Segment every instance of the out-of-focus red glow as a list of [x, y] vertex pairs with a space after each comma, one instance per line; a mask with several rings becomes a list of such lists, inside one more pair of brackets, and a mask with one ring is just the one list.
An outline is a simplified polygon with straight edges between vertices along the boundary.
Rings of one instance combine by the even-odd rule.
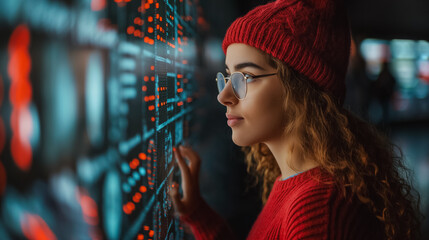
[[110, 19], [106, 18], [100, 18], [97, 23], [97, 27], [100, 29], [107, 30], [117, 30], [117, 25], [113, 24], [112, 23]]
[[7, 181], [7, 177], [5, 169], [0, 159], [0, 196], [3, 195], [3, 194], [5, 190]]
[[144, 38], [144, 42], [149, 44], [152, 45], [154, 44], [154, 40], [146, 36]]
[[167, 43], [170, 47], [175, 48], [175, 45], [169, 42]]
[[155, 100], [155, 95], [151, 95], [149, 96], [145, 96], [144, 99], [145, 102], [151, 101]]
[[132, 0], [114, 0], [114, 2], [118, 3], [118, 6], [122, 7], [123, 6], [127, 3], [131, 1]]
[[426, 84], [429, 83], [429, 61], [419, 62], [419, 75], [418, 73], [419, 78], [425, 82]]
[[134, 33], [135, 29], [134, 26], [129, 26], [127, 29], [127, 33], [130, 35]]
[[129, 214], [130, 214], [135, 210], [135, 206], [134, 203], [130, 202], [126, 203], [124, 206], [123, 204], [123, 209], [124, 213]]
[[350, 50], [350, 58], [352, 58], [356, 57], [357, 52], [357, 48], [356, 43], [352, 37], [351, 41]]
[[24, 235], [27, 239], [32, 240], [55, 240], [57, 239], [53, 232], [52, 231], [46, 223], [40, 216], [32, 214], [27, 213], [21, 218], [20, 222], [21, 228]]
[[[3, 195], [4, 192], [7, 184], [7, 177], [5, 169], [0, 159], [0, 196]], [[6, 131], [2, 118], [0, 116], [0, 154], [1, 154], [4, 148], [6, 137], [5, 131]], [[0, 107], [2, 102], [3, 96], [3, 82], [1, 76], [0, 77]]]
[[134, 36], [136, 37], [140, 37], [141, 33], [142, 32], [138, 29], [137, 28], [134, 32]]
[[139, 164], [139, 160], [135, 158], [129, 163], [130, 168], [133, 169], [137, 168]]
[[139, 157], [141, 160], [146, 160], [147, 159], [147, 155], [145, 153], [141, 153], [140, 152]]
[[0, 154], [3, 150], [5, 145], [6, 139], [6, 131], [4, 123], [2, 118], [0, 116]]
[[90, 197], [86, 190], [82, 188], [78, 188], [76, 192], [77, 194], [77, 199], [81, 207], [85, 222], [92, 226], [98, 225], [99, 219], [98, 214], [98, 210], [96, 202]]
[[205, 18], [200, 16], [200, 17], [197, 18], [197, 23], [202, 30], [207, 31], [210, 29], [210, 25], [209, 24], [206, 20]]
[[140, 201], [142, 197], [142, 195], [138, 192], [137, 191], [133, 197], [133, 201], [136, 203], [140, 202]]
[[92, 0], [91, 3], [91, 10], [94, 11], [99, 11], [105, 9], [106, 5], [106, 0]]
[[8, 50], [10, 58], [8, 66], [8, 73], [11, 80], [10, 95], [10, 101], [12, 106], [11, 121], [12, 138], [11, 139], [11, 153], [16, 165], [23, 171], [28, 171], [31, 166], [32, 160], [32, 152], [30, 140], [33, 130], [33, 123], [31, 115], [29, 111], [29, 106], [32, 96], [32, 87], [29, 78], [31, 67], [31, 59], [29, 54], [30, 34], [28, 28], [24, 25], [19, 25], [14, 30], [9, 41]]
[[142, 25], [144, 24], [144, 19], [143, 21], [140, 17], [136, 17], [134, 20], [134, 23], [141, 26]]
[[4, 86], [3, 81], [1, 75], [0, 78], [0, 106], [1, 106], [4, 95]]

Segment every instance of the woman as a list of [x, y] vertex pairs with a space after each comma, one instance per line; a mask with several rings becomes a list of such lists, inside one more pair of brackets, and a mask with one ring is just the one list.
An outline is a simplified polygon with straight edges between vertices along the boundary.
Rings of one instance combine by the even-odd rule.
[[[345, 93], [344, 80], [348, 62], [350, 43], [350, 34], [342, 0], [279, 0], [256, 8], [234, 22], [227, 31], [222, 47], [226, 55], [226, 77], [218, 72], [217, 79], [219, 90], [218, 101], [226, 107], [227, 124], [232, 128], [232, 140], [245, 151], [248, 170], [254, 173], [263, 183], [263, 208], [246, 239], [415, 239], [418, 235], [420, 217], [413, 190], [401, 173], [405, 170], [402, 161], [389, 141], [372, 127], [341, 107]], [[198, 176], [200, 163], [199, 156], [190, 148], [180, 147], [174, 151], [182, 174], [183, 198], [178, 194], [178, 185], [174, 184], [170, 193], [174, 207], [182, 220], [190, 225], [196, 239], [234, 239], [234, 235], [222, 219], [205, 202], [199, 194]], [[190, 164], [186, 164], [184, 157], [189, 158]]]

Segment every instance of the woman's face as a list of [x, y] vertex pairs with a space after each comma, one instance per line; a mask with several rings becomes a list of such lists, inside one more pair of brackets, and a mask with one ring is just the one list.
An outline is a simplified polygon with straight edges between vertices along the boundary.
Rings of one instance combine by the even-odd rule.
[[[247, 96], [242, 100], [237, 99], [234, 94], [230, 81], [218, 96], [218, 101], [227, 108], [228, 125], [232, 128], [232, 139], [235, 144], [241, 146], [249, 146], [258, 143], [264, 143], [280, 138], [283, 132], [283, 102], [284, 98], [283, 93], [283, 86], [276, 74], [268, 77], [257, 78], [247, 83]], [[241, 72], [252, 76], [276, 73], [276, 69], [269, 65], [268, 61], [264, 53], [257, 49], [248, 45], [238, 43], [229, 45], [226, 55], [226, 73], [228, 76], [235, 72]], [[235, 120], [232, 118], [240, 118]]]

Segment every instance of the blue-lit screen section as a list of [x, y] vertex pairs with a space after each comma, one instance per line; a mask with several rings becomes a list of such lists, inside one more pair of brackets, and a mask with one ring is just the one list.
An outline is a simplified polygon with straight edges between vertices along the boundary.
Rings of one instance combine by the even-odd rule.
[[0, 4], [0, 176], [0, 239], [189, 239], [174, 212], [168, 194], [168, 178], [177, 178], [178, 172], [172, 159], [172, 147], [192, 139], [189, 130], [196, 106], [198, 50], [197, 2], [192, 0], [2, 0]]
[[[374, 123], [389, 122], [424, 121], [429, 119], [429, 42], [424, 40], [398, 39], [389, 40], [375, 39], [368, 38], [363, 40], [360, 45], [360, 51], [365, 61], [362, 71], [366, 73], [366, 80], [360, 79], [360, 86], [367, 85], [367, 92], [368, 118]], [[364, 85], [365, 80], [369, 83]], [[351, 93], [355, 90], [351, 88]]]

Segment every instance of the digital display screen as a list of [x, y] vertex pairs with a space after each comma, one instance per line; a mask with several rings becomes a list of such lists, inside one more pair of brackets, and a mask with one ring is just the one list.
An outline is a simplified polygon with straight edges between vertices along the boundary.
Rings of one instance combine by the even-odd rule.
[[60, 1], [38, 0], [8, 0], [0, 2], [0, 193], [0, 239], [185, 239], [187, 235], [174, 213], [168, 194], [168, 177], [177, 177], [177, 170], [174, 166], [172, 147], [192, 138], [189, 131], [197, 101], [197, 82], [195, 75], [198, 65], [198, 26], [197, 1], [189, 0], [68, 0]]
[[[425, 120], [429, 119], [429, 111], [427, 107], [427, 102], [429, 98], [429, 76], [428, 72], [429, 60], [429, 42], [424, 40], [398, 39], [389, 40], [375, 39], [368, 38], [363, 40], [360, 45], [360, 51], [365, 61], [365, 69], [361, 70], [366, 73], [370, 88], [366, 91], [376, 95], [371, 97], [376, 100], [369, 105], [370, 119], [374, 122], [380, 122], [384, 117], [386, 121], [394, 122], [401, 122], [417, 120]], [[389, 112], [385, 115], [383, 112]], [[350, 89], [351, 92], [355, 89]], [[361, 79], [360, 82], [365, 81]]]

